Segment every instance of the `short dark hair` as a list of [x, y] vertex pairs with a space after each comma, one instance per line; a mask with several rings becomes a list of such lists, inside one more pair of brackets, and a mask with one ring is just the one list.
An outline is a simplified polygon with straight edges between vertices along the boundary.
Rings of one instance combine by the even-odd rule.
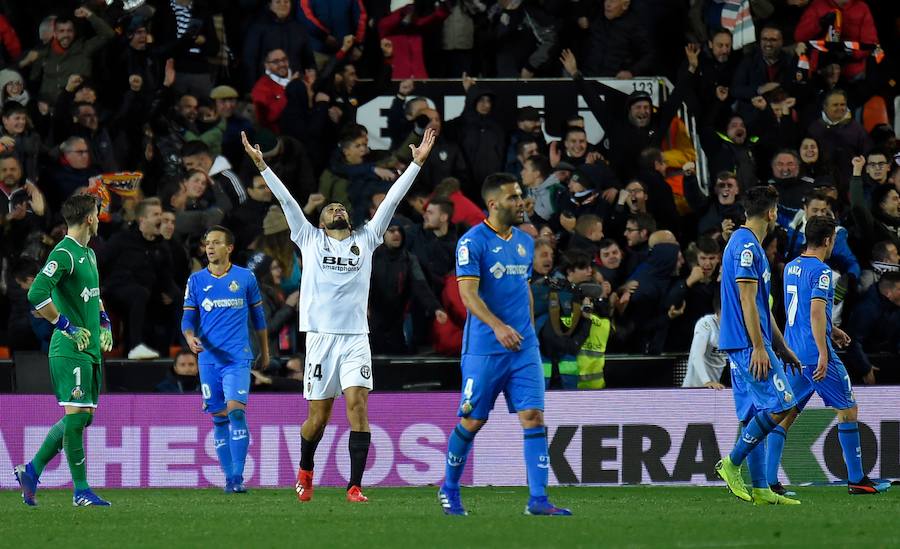
[[796, 150], [788, 148], [784, 148], [777, 150], [775, 154], [773, 155], [770, 163], [774, 166], [775, 159], [779, 156], [784, 154], [792, 156], [796, 160], [800, 163], [800, 158], [799, 154]]
[[565, 130], [563, 137], [563, 142], [567, 139], [570, 133], [581, 133], [586, 135], [586, 129], [581, 127], [575, 126], [568, 126]]
[[21, 113], [27, 115], [28, 111], [26, 107], [17, 101], [9, 100], [4, 103], [2, 107], [2, 117], [6, 118], [14, 114]]
[[353, 124], [345, 128], [339, 138], [339, 147], [342, 151], [347, 148], [356, 140], [368, 134], [367, 131], [361, 125]]
[[657, 162], [663, 162], [664, 160], [661, 149], [654, 147], [647, 147], [640, 152], [640, 163], [642, 168], [649, 171], [654, 171], [654, 164]]
[[648, 232], [648, 236], [657, 230], [657, 224], [653, 216], [652, 217], [649, 213], [639, 212], [629, 216], [625, 222], [631, 222], [635, 224], [639, 230], [645, 230]]
[[599, 242], [596, 248], [601, 251], [609, 248], [614, 245], [620, 247], [617, 241], [611, 238], [605, 238]]
[[503, 172], [498, 172], [487, 176], [484, 181], [481, 190], [482, 198], [486, 204], [487, 203], [488, 197], [497, 192], [501, 187], [503, 185], [511, 183], [517, 183], [518, 179], [514, 175]]
[[516, 145], [516, 154], [519, 155], [523, 154], [524, 148], [528, 145], [532, 145], [530, 144], [538, 145], [537, 141], [534, 137], [526, 136], [519, 140]]
[[877, 261], [882, 262], [888, 259], [888, 248], [892, 243], [891, 241], [885, 240], [884, 241], [880, 241], [874, 244], [871, 251], [871, 256], [873, 261]]
[[532, 168], [539, 172], [542, 177], [546, 178], [551, 174], [553, 170], [549, 160], [547, 157], [540, 154], [536, 154], [526, 159], [526, 164], [531, 164]]
[[193, 140], [185, 143], [182, 148], [181, 153], [182, 158], [191, 156], [200, 155], [212, 156], [209, 146], [201, 140]]
[[38, 262], [33, 259], [24, 256], [13, 264], [12, 271], [13, 280], [24, 280], [29, 277], [35, 277], [42, 267]]
[[779, 31], [777, 32], [781, 33], [784, 37], [784, 32], [782, 28], [777, 24], [773, 22], [766, 22], [760, 27], [759, 32], [759, 36], [761, 36], [762, 32], [767, 29]]
[[896, 192], [896, 189], [891, 185], [877, 185], [872, 191], [871, 201], [873, 207], [880, 208], [882, 203], [886, 200], [890, 192], [892, 191]]
[[172, 360], [172, 365], [176, 364], [178, 360], [183, 356], [192, 356], [196, 361], [197, 357], [192, 351], [182, 348], [175, 355]]
[[709, 255], [717, 255], [721, 253], [721, 248], [717, 240], [707, 236], [699, 236], [696, 242], [697, 251]]
[[579, 249], [571, 249], [561, 253], [559, 264], [559, 268], [564, 274], [579, 268], [584, 268], [590, 266], [592, 258], [587, 252]]
[[728, 36], [733, 38], [733, 33], [729, 30], [723, 27], [717, 27], [709, 33], [709, 39], [711, 40], [715, 37], [721, 34], [727, 34]]
[[70, 15], [66, 14], [60, 14], [62, 15], [57, 15], [54, 22], [54, 26], [57, 26], [61, 24], [67, 24], [65, 23], [71, 24], [77, 28], [75, 24], [75, 20]]
[[819, 188], [814, 188], [816, 189], [812, 189], [804, 196], [803, 201], [804, 206], [808, 205], [811, 201], [818, 200], [823, 201], [827, 204], [832, 207], [834, 206], [834, 201], [829, 195]]
[[203, 241], [205, 241], [210, 233], [215, 232], [222, 232], [225, 236], [225, 241], [226, 245], [234, 245], [235, 240], [234, 235], [231, 230], [223, 226], [219, 225], [214, 225], [206, 230], [203, 236]]
[[831, 217], [827, 215], [817, 215], [807, 220], [805, 227], [805, 232], [807, 245], [813, 247], [819, 247], [824, 245], [826, 239], [834, 237], [837, 226], [837, 222]]
[[69, 197], [63, 204], [61, 208], [62, 215], [66, 223], [69, 227], [83, 224], [88, 217], [92, 214], [96, 214], [99, 210], [98, 200], [95, 196], [87, 194], [77, 194]]
[[871, 156], [875, 155], [879, 155], [884, 156], [886, 160], [890, 163], [891, 156], [884, 148], [880, 147], [875, 147], [866, 153], [866, 160]]
[[748, 218], [753, 217], [761, 217], [773, 208], [777, 206], [779, 195], [775, 187], [771, 185], [754, 186], [742, 193], [742, 204]]
[[879, 290], [887, 290], [900, 283], [900, 271], [889, 271], [884, 273], [883, 273], [878, 283]]
[[446, 197], [455, 192], [460, 190], [461, 184], [457, 178], [451, 176], [443, 179], [435, 186], [434, 192], [434, 196]]
[[429, 205], [434, 205], [439, 208], [441, 213], [448, 215], [448, 220], [452, 218], [454, 214], [455, 210], [455, 206], [453, 202], [447, 198], [441, 197], [437, 197], [429, 200]]

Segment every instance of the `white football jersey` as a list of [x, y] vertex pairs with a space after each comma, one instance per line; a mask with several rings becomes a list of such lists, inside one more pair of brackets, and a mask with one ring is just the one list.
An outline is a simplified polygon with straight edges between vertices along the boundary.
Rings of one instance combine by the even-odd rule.
[[291, 238], [301, 251], [303, 268], [301, 277], [299, 311], [299, 331], [332, 334], [368, 334], [367, 309], [374, 251], [380, 244], [397, 207], [418, 173], [420, 167], [413, 162], [391, 187], [372, 219], [361, 227], [354, 229], [348, 238], [340, 241], [329, 237], [324, 230], [313, 225], [306, 219], [300, 207], [277, 176], [268, 168], [261, 174], [269, 187], [281, 204], [291, 230]]

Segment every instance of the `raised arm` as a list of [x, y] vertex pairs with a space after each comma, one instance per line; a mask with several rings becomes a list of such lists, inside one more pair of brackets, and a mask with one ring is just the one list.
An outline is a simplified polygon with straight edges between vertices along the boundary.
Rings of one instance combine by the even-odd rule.
[[291, 231], [292, 240], [296, 240], [302, 230], [306, 227], [314, 228], [306, 218], [299, 203], [292, 197], [289, 191], [279, 178], [265, 163], [259, 145], [251, 145], [242, 130], [241, 135], [245, 151], [254, 163], [267, 185], [281, 205]]
[[369, 223], [374, 234], [381, 236], [386, 232], [389, 223], [401, 201], [410, 188], [420, 169], [426, 160], [434, 144], [436, 135], [434, 129], [427, 128], [419, 146], [410, 145], [413, 161], [391, 187]]

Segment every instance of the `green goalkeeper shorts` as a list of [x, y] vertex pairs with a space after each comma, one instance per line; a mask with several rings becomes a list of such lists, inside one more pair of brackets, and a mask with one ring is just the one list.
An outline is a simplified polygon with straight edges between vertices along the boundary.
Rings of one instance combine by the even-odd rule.
[[101, 383], [101, 365], [94, 363], [89, 359], [77, 359], [66, 357], [50, 357], [49, 361], [51, 378], [59, 405], [68, 406], [96, 408], [98, 401]]

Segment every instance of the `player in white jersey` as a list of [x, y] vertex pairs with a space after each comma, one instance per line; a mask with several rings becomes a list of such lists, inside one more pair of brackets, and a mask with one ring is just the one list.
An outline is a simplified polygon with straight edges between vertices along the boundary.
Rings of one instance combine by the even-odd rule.
[[304, 268], [300, 287], [299, 330], [307, 332], [304, 395], [308, 402], [308, 416], [301, 429], [301, 457], [296, 486], [297, 497], [302, 502], [310, 501], [313, 493], [313, 457], [331, 414], [334, 399], [343, 392], [351, 431], [349, 441], [351, 472], [347, 490], [347, 501], [367, 502], [360, 488], [370, 443], [367, 404], [368, 393], [373, 388], [371, 352], [368, 341], [367, 307], [374, 251], [380, 244], [397, 207], [412, 184], [430, 152], [435, 140], [435, 130], [427, 129], [419, 146], [410, 145], [413, 161], [392, 186], [370, 221], [361, 227], [353, 229], [346, 206], [330, 202], [321, 212], [318, 227], [307, 221], [300, 206], [277, 176], [266, 165], [258, 146], [251, 146], [243, 132], [242, 138], [245, 149], [283, 209], [291, 231], [291, 239], [300, 248]]

